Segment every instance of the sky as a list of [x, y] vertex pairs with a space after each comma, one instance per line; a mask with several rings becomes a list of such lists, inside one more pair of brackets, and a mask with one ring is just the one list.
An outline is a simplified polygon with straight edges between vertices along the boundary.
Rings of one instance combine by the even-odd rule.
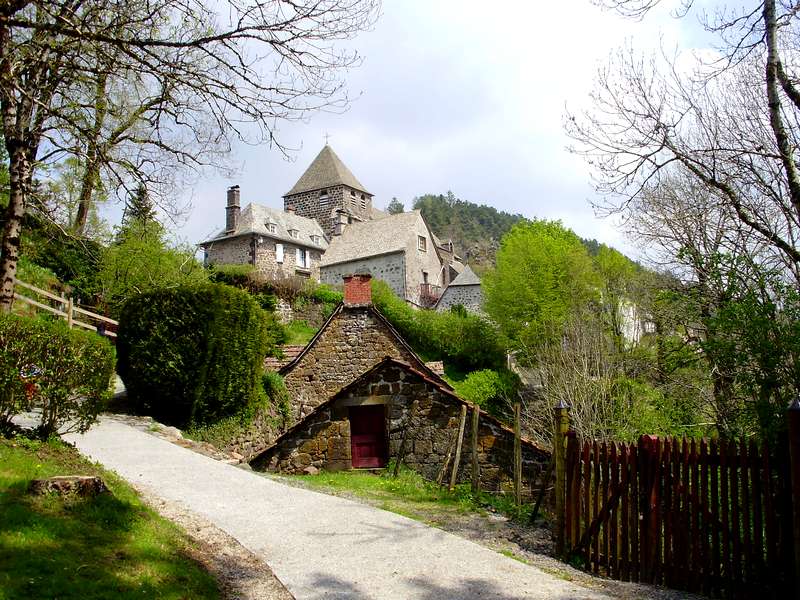
[[331, 147], [373, 195], [375, 206], [382, 208], [395, 196], [409, 209], [415, 196], [451, 191], [459, 198], [532, 218], [559, 219], [582, 237], [596, 239], [634, 255], [638, 254], [611, 219], [596, 217], [590, 201], [594, 196], [589, 169], [582, 158], [568, 153], [569, 140], [563, 132], [564, 113], [585, 107], [598, 68], [606, 63], [612, 51], [628, 42], [645, 51], [659, 46], [693, 46], [696, 22], [670, 18], [669, 3], [637, 23], [593, 6], [589, 1], [488, 3], [484, 1], [385, 0], [381, 15], [372, 31], [360, 34], [351, 44], [363, 58], [363, 64], [345, 74], [351, 105], [345, 113], [311, 113], [305, 122], [280, 123], [278, 133], [283, 144], [295, 149], [289, 160], [274, 148], [236, 144], [230, 158], [235, 170], [230, 178], [213, 171], [201, 174], [194, 186], [178, 192], [191, 209], [175, 227], [179, 240], [196, 244], [223, 227], [226, 187], [240, 184], [242, 205], [252, 202], [282, 208], [282, 199], [324, 145], [327, 132]]

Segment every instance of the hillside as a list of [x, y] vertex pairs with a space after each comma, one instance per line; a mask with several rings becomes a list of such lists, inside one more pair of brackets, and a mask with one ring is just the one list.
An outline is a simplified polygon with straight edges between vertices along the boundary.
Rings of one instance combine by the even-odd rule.
[[442, 239], [452, 238], [457, 250], [465, 261], [474, 266], [487, 267], [493, 264], [495, 254], [502, 236], [524, 217], [500, 211], [490, 206], [477, 204], [456, 198], [451, 191], [444, 195], [425, 194], [414, 199], [413, 208], [421, 211], [429, 226]]
[[[420, 209], [427, 223], [440, 239], [452, 239], [458, 252], [464, 261], [474, 267], [483, 268], [493, 266], [495, 254], [502, 238], [514, 225], [525, 218], [519, 214], [511, 214], [483, 204], [477, 204], [457, 198], [451, 191], [444, 195], [426, 194], [413, 199], [413, 209]], [[596, 255], [600, 244], [595, 240], [582, 240], [591, 255]]]

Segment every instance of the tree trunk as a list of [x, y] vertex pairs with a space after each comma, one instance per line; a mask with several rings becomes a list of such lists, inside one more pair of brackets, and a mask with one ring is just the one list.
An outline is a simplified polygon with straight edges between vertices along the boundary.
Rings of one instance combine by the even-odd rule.
[[2, 284], [0, 291], [0, 311], [6, 313], [10, 312], [14, 297], [14, 287], [20, 248], [20, 237], [25, 209], [31, 178], [31, 165], [28, 153], [20, 144], [10, 149], [9, 156], [10, 187], [9, 200], [0, 248], [0, 277]]
[[101, 71], [96, 83], [94, 105], [94, 119], [87, 147], [85, 166], [78, 201], [77, 213], [73, 227], [74, 232], [80, 236], [84, 235], [87, 221], [91, 206], [93, 194], [97, 186], [97, 180], [99, 173], [99, 140], [107, 112], [107, 101], [106, 96], [107, 76], [101, 69], [105, 67], [105, 62], [98, 60], [98, 70]]

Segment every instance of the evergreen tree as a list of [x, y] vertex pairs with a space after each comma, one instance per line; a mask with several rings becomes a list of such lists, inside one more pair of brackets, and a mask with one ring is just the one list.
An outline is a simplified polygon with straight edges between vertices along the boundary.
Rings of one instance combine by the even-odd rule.
[[395, 197], [394, 196], [387, 206], [387, 211], [391, 214], [399, 214], [404, 212], [404, 204]]
[[140, 183], [137, 188], [134, 194], [130, 195], [124, 212], [122, 221], [124, 226], [129, 226], [134, 222], [143, 224], [156, 221], [156, 213], [154, 205], [148, 194], [146, 187]]

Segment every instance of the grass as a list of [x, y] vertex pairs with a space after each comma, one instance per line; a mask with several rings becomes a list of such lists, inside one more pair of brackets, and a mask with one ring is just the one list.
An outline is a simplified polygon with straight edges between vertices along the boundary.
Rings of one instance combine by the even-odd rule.
[[382, 508], [435, 526], [449, 514], [474, 512], [485, 514], [488, 508], [522, 522], [527, 522], [532, 507], [525, 505], [519, 508], [515, 507], [512, 495], [480, 493], [473, 494], [468, 483], [457, 485], [452, 492], [425, 479], [413, 470], [403, 467], [396, 478], [392, 477], [393, 469], [391, 465], [380, 474], [364, 471], [321, 472], [315, 475], [294, 476], [319, 490], [341, 494], [350, 494], [368, 501]]
[[311, 340], [318, 330], [318, 329], [311, 326], [304, 320], [296, 320], [298, 321], [293, 321], [286, 326], [287, 336], [286, 344], [289, 345], [305, 346]]
[[[57, 440], [42, 442], [17, 437], [10, 439], [0, 438], [0, 599], [25, 598], [47, 598], [97, 600], [112, 597], [116, 600], [133, 598], [192, 599], [219, 598], [216, 580], [191, 558], [192, 544], [178, 528], [145, 506], [134, 490], [118, 477], [87, 461], [73, 448]], [[25, 493], [31, 479], [70, 474], [101, 476], [113, 493], [89, 499], [72, 496], [32, 496]]]

